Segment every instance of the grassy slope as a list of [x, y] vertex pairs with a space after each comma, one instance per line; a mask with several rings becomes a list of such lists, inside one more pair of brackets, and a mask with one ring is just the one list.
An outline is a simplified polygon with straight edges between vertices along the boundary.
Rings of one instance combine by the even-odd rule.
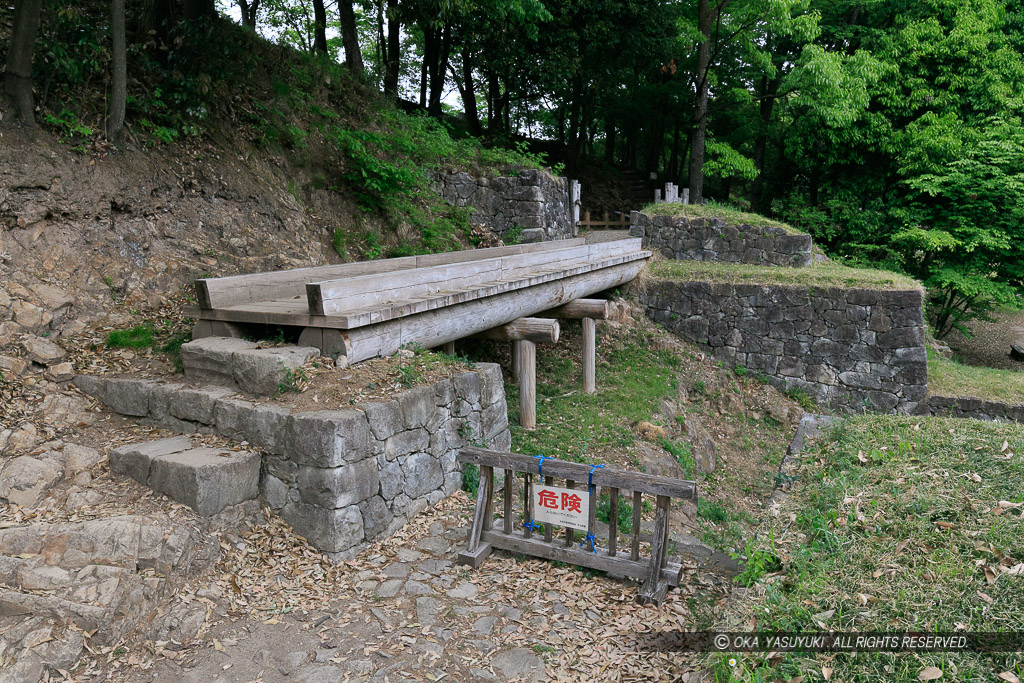
[[729, 225], [750, 225], [756, 227], [775, 227], [783, 229], [792, 234], [803, 234], [803, 232], [785, 223], [779, 222], [759, 214], [743, 212], [728, 205], [711, 202], [704, 205], [699, 205], [676, 203], [668, 203], [648, 204], [641, 211], [648, 215], [666, 215], [676, 217], [699, 218], [719, 218]]
[[[643, 319], [618, 325], [603, 323], [598, 325], [597, 394], [587, 395], [581, 392], [580, 329], [578, 322], [564, 321], [559, 344], [537, 346], [537, 430], [527, 431], [518, 427], [518, 397], [516, 378], [505, 379], [514, 451], [591, 464], [603, 463], [648, 472], [652, 456], [659, 459], [658, 474], [697, 480], [700, 506], [686, 513], [695, 518], [686, 530], [727, 553], [742, 550], [770, 492], [800, 409], [795, 404], [755, 378], [739, 376], [704, 359], [702, 354]], [[717, 445], [718, 467], [712, 474], [696, 474], [691, 445], [683, 423], [694, 417], [706, 428]], [[488, 342], [466, 349], [477, 360], [499, 360], [507, 368], [507, 345]], [[771, 412], [789, 411], [782, 422], [770, 417]], [[665, 414], [665, 403], [673, 405], [678, 415]], [[599, 508], [599, 518], [606, 522], [606, 506]]]
[[661, 261], [653, 265], [650, 270], [652, 276], [657, 279], [684, 281], [688, 280], [737, 284], [771, 284], [788, 286], [861, 288], [891, 290], [918, 289], [922, 286], [910, 277], [891, 272], [869, 269], [852, 268], [832, 262], [817, 263], [806, 268], [793, 268], [749, 265], [702, 261]]
[[928, 349], [929, 393], [947, 396], [969, 396], [987, 400], [1017, 404], [1024, 403], [1024, 373], [1018, 371], [966, 365], [944, 358]]
[[[801, 631], [978, 631], [1017, 630], [1024, 621], [1024, 572], [1015, 575], [1009, 570], [1024, 561], [1024, 467], [1024, 427], [965, 420], [872, 416], [851, 418], [806, 452], [794, 491], [777, 516], [769, 517], [752, 549], [779, 558], [781, 570], [763, 576], [731, 609], [727, 621], [766, 630]], [[712, 658], [720, 680], [785, 680], [802, 675], [806, 683], [823, 680], [822, 667], [833, 668], [832, 681], [913, 681], [927, 665], [944, 671], [943, 680], [990, 681], [1003, 670], [1023, 674], [1021, 654], [943, 653], [786, 654], [767, 661], [764, 655], [742, 655], [738, 670], [730, 672], [724, 658]]]

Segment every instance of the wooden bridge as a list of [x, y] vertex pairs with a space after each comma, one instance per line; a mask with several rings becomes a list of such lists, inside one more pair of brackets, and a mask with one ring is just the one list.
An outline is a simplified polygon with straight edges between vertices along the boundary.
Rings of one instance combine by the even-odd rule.
[[344, 354], [350, 363], [395, 353], [403, 346], [417, 344], [427, 348], [436, 347], [568, 304], [573, 301], [633, 280], [652, 252], [643, 250], [639, 238], [587, 245], [580, 239], [417, 256], [200, 280], [195, 281], [198, 306], [186, 308], [186, 315], [196, 319], [193, 337], [237, 336], [239, 323], [302, 328], [299, 343], [319, 348], [324, 355]]

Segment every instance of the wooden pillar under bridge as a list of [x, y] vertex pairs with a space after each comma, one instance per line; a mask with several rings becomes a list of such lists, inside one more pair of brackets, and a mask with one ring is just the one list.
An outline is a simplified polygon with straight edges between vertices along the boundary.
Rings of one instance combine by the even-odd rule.
[[519, 375], [520, 389], [520, 424], [522, 428], [531, 430], [536, 428], [536, 345], [533, 341], [521, 340], [520, 345], [520, 371]]
[[443, 344], [443, 352], [450, 356], [455, 356], [455, 342], [453, 341]]
[[512, 374], [518, 378], [521, 366], [521, 341], [512, 341]]
[[607, 300], [599, 299], [577, 299], [564, 305], [545, 312], [539, 315], [567, 319], [581, 319], [583, 330], [583, 345], [582, 354], [583, 376], [583, 386], [585, 393], [591, 394], [596, 392], [596, 319], [607, 319], [610, 312], [610, 305]]

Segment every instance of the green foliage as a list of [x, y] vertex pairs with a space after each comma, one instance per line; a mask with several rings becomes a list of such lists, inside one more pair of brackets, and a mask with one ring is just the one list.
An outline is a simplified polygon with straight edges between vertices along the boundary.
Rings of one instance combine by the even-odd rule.
[[154, 344], [155, 329], [149, 324], [134, 327], [122, 330], [113, 330], [108, 333], [106, 342], [106, 346], [110, 348], [123, 348], [140, 349], [151, 348]]
[[744, 377], [748, 374], [749, 370], [743, 365], [738, 365], [732, 370], [736, 375], [740, 377]]
[[662, 446], [668, 453], [672, 455], [681, 468], [684, 477], [691, 478], [694, 476], [695, 468], [695, 463], [690, 444], [686, 442], [675, 442], [663, 437], [660, 440]]
[[307, 381], [308, 377], [304, 368], [300, 367], [295, 369], [287, 368], [283, 369], [282, 377], [278, 384], [277, 392], [279, 395], [292, 392], [300, 392], [302, 388], [303, 383]]
[[785, 390], [785, 395], [799, 404], [806, 412], [816, 412], [817, 408], [816, 404], [812, 397], [804, 390], [796, 387], [790, 387]]
[[480, 470], [478, 466], [474, 464], [464, 464], [462, 472], [462, 489], [468, 493], [471, 497], [475, 497], [478, 491], [480, 478]]
[[183, 372], [183, 364], [181, 358], [180, 349], [182, 345], [192, 340], [192, 334], [189, 330], [173, 334], [165, 340], [164, 344], [159, 349], [169, 356], [175, 368], [178, 372]]

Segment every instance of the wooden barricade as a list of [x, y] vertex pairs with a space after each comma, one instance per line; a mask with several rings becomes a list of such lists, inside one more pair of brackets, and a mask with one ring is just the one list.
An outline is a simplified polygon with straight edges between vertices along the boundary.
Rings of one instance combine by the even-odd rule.
[[[466, 550], [459, 554], [458, 563], [478, 567], [495, 548], [605, 571], [614, 576], [626, 576], [643, 581], [637, 599], [642, 604], [663, 602], [669, 586], [677, 586], [681, 580], [682, 566], [667, 560], [669, 509], [672, 498], [696, 500], [696, 482], [520, 454], [504, 453], [477, 448], [464, 448], [458, 455], [459, 463], [479, 465], [480, 480], [475, 510]], [[582, 544], [576, 545], [574, 528], [567, 527], [556, 537], [552, 523], [545, 523], [543, 533], [535, 535], [534, 487], [552, 487], [556, 479], [565, 480], [564, 489], [578, 489], [580, 495], [588, 495], [587, 531]], [[629, 547], [619, 551], [618, 509], [621, 492], [631, 492], [633, 516]], [[647, 554], [641, 556], [641, 519], [644, 495], [655, 497], [655, 520]], [[604, 543], [594, 535], [599, 490], [609, 492], [609, 531]], [[494, 529], [494, 469], [504, 470], [504, 498], [500, 529]], [[514, 513], [518, 474], [523, 478], [521, 512]], [[534, 475], [541, 477], [535, 484]]]
[[577, 226], [581, 228], [588, 229], [629, 230], [630, 226], [630, 216], [629, 212], [614, 212], [614, 218], [610, 218], [608, 210], [603, 213], [603, 218], [591, 218], [591, 211], [584, 212], [582, 220], [577, 221]]

